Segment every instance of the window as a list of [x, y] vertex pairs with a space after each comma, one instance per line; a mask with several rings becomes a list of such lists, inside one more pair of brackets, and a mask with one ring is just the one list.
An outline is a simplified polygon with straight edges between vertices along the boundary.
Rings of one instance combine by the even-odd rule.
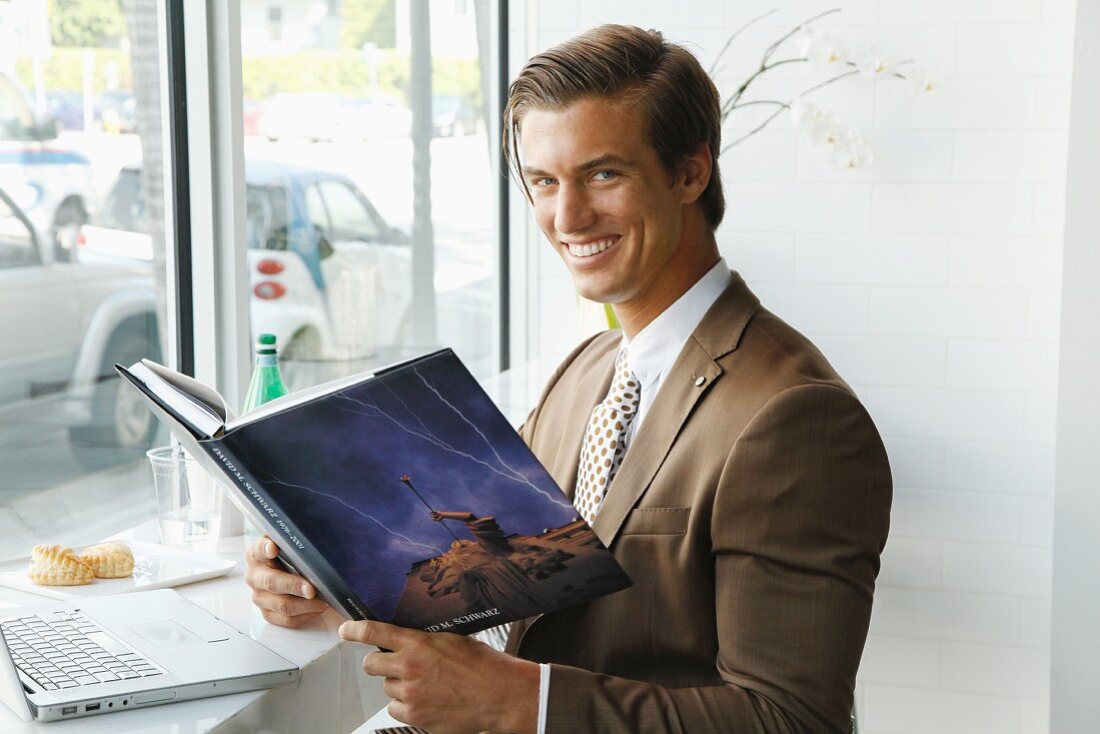
[[[412, 3], [383, 0], [372, 14], [344, 5], [342, 14], [329, 13], [324, 21], [334, 25], [340, 48], [322, 49], [291, 44], [278, 48], [260, 41], [249, 14], [241, 13], [245, 172], [249, 186], [278, 184], [285, 192], [285, 235], [262, 239], [249, 233], [250, 246], [286, 251], [275, 274], [258, 271], [263, 254], [250, 250], [249, 267], [251, 342], [263, 331], [277, 334], [285, 376], [291, 390], [448, 346], [453, 348], [479, 378], [491, 375], [499, 367], [499, 234], [494, 202], [499, 193], [498, 145], [489, 139], [486, 93], [492, 75], [477, 38], [496, 38], [489, 30], [491, 4]], [[249, 189], [249, 223], [267, 221], [271, 199]], [[431, 80], [413, 72], [421, 58]], [[265, 287], [258, 298], [257, 284], [278, 281], [282, 288]], [[296, 20], [287, 15], [287, 35]]]
[[268, 19], [269, 39], [272, 41], [281, 41], [283, 30], [283, 9], [279, 6], [272, 6], [268, 8]]
[[0, 69], [0, 239], [0, 559], [26, 555], [35, 542], [81, 543], [95, 541], [154, 515], [145, 450], [167, 436], [110, 368], [116, 362], [129, 364], [143, 357], [162, 359], [165, 314], [157, 307], [166, 290], [160, 69], [164, 67], [157, 31], [159, 2], [95, 3], [103, 16], [87, 28], [57, 14], [60, 3], [39, 14], [27, 3], [0, 3], [0, 25], [6, 32], [5, 58], [11, 62]]

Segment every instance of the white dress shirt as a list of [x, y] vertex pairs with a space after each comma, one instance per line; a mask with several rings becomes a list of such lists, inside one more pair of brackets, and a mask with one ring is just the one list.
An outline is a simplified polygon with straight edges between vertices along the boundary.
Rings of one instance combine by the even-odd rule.
[[[628, 449], [656, 396], [664, 379], [672, 368], [688, 340], [706, 313], [733, 279], [724, 259], [723, 258], [676, 301], [668, 307], [631, 340], [624, 333], [620, 350], [625, 350], [628, 364], [641, 383], [641, 399], [637, 414], [628, 429], [625, 444]], [[538, 734], [545, 734], [551, 668], [549, 664], [540, 664], [540, 688], [538, 714]]]

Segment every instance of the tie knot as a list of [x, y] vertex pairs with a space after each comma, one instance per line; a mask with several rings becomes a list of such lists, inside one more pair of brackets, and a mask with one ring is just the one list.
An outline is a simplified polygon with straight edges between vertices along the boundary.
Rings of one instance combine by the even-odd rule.
[[640, 382], [629, 366], [625, 349], [619, 353], [616, 362], [615, 376], [609, 395], [614, 398], [622, 412], [629, 414], [636, 412], [640, 402]]

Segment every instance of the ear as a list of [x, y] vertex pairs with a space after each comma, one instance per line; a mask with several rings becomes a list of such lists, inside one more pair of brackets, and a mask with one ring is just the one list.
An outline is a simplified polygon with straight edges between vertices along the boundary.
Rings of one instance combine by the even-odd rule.
[[682, 203], [687, 204], [693, 203], [698, 200], [709, 184], [713, 169], [713, 162], [708, 145], [702, 141], [693, 151], [682, 158], [679, 167], [679, 181], [683, 190]]

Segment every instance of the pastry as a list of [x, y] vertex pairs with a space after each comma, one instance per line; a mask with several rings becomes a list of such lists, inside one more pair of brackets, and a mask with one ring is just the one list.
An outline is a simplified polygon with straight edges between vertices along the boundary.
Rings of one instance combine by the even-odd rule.
[[108, 579], [129, 577], [134, 572], [134, 557], [130, 548], [125, 543], [116, 541], [104, 543], [86, 548], [81, 555], [81, 560], [92, 569], [95, 577]]
[[58, 545], [36, 545], [32, 550], [32, 564], [27, 574], [32, 582], [39, 585], [66, 586], [89, 584], [94, 580], [93, 570], [74, 554], [71, 548]]

